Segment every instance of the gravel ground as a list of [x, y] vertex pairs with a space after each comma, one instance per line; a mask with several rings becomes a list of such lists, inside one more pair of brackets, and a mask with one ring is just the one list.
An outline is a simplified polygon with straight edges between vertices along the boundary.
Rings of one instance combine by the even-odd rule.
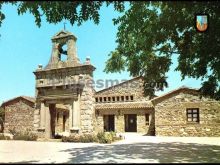
[[175, 163], [184, 162], [182, 163], [191, 162], [220, 163], [220, 137], [158, 137], [142, 136], [139, 134], [134, 134], [125, 134], [125, 140], [120, 141], [110, 144], [86, 143], [74, 143], [52, 142], [46, 142], [14, 141], [0, 141], [0, 163]]

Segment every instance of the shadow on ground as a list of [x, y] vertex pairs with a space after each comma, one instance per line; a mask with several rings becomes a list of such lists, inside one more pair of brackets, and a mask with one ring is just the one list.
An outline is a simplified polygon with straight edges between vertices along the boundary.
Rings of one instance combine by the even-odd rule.
[[140, 162], [144, 163], [153, 162], [163, 163], [176, 162], [176, 163], [183, 162], [194, 162], [215, 163], [220, 162], [220, 146], [210, 145], [205, 145], [193, 143], [184, 143], [178, 142], [172, 143], [165, 142], [161, 143], [146, 143], [124, 144], [115, 144], [100, 146], [96, 146], [84, 148], [76, 148], [60, 151], [63, 152], [67, 152], [71, 154], [71, 158], [67, 163], [123, 163]]

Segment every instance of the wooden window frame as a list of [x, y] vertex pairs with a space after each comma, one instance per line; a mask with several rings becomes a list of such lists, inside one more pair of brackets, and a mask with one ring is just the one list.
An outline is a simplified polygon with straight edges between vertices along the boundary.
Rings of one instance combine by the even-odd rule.
[[[186, 111], [186, 117], [187, 123], [199, 123], [200, 121], [200, 117], [199, 108], [187, 108]], [[191, 119], [191, 121], [188, 120]], [[196, 121], [193, 120], [196, 119]], [[196, 113], [196, 118], [195, 116]]]

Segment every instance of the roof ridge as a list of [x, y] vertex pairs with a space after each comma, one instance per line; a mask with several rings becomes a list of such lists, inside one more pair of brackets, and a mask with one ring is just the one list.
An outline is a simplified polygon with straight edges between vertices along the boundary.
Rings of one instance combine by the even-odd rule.
[[102, 89], [98, 91], [95, 92], [98, 93], [112, 88], [123, 84], [127, 82], [131, 81], [138, 78], [141, 78], [143, 76], [137, 76], [135, 77], [134, 77], [130, 79], [119, 83], [106, 88]]
[[188, 87], [184, 85], [183, 85], [178, 88], [172, 90], [168, 92], [157, 97], [150, 100], [151, 101], [153, 101], [168, 95], [178, 91], [179, 90], [186, 89], [198, 91], [200, 90], [197, 88]]
[[35, 97], [28, 96], [20, 95], [21, 96], [17, 96], [15, 97], [2, 102], [1, 107], [5, 104], [16, 99], [21, 98], [22, 98], [29, 101], [33, 103], [35, 103], [35, 99], [36, 101]]

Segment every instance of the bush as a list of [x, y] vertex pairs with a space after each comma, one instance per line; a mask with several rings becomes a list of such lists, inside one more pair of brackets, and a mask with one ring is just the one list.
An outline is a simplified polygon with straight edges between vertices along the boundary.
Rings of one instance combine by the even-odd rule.
[[19, 140], [32, 141], [36, 141], [37, 139], [37, 135], [33, 133], [29, 132], [23, 132], [25, 133], [20, 132], [16, 132], [13, 137], [13, 140]]
[[96, 142], [98, 141], [96, 136], [91, 134], [80, 135], [76, 134], [77, 135], [72, 136], [74, 135], [68, 137], [64, 136], [62, 138], [62, 142], [78, 142], [87, 143]]
[[99, 143], [111, 143], [118, 140], [121, 140], [122, 138], [120, 135], [119, 138], [116, 134], [116, 132], [99, 132], [97, 135], [97, 137], [99, 141]]
[[10, 140], [10, 137], [8, 136], [0, 135], [0, 140]]
[[62, 142], [76, 142], [89, 143], [93, 142], [106, 143], [111, 143], [117, 140], [121, 140], [123, 138], [116, 136], [116, 132], [100, 132], [96, 135], [91, 134], [79, 135], [77, 134], [73, 136], [73, 135], [68, 137], [64, 136], [62, 138]]

